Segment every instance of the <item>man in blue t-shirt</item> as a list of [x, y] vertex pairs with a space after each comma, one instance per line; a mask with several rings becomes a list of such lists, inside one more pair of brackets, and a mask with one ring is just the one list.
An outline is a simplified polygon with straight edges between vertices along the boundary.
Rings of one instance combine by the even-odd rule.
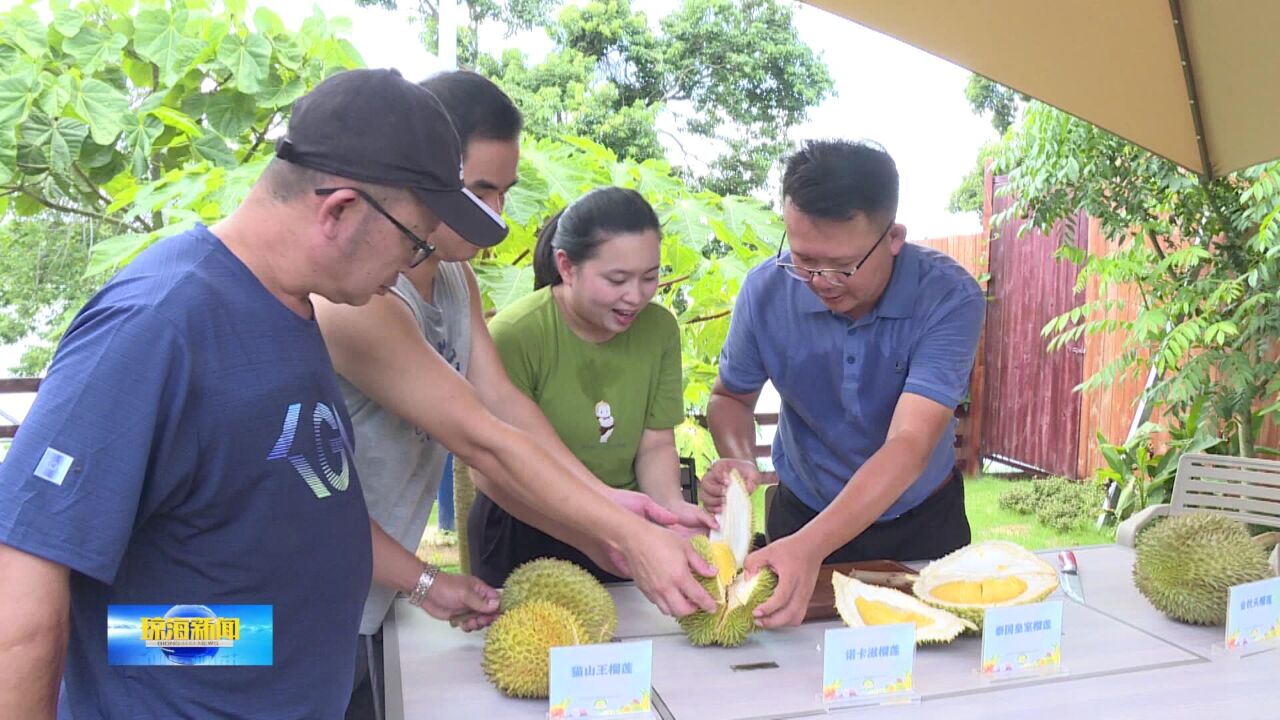
[[[394, 283], [398, 272], [425, 259], [432, 249], [423, 239], [442, 221], [477, 244], [492, 245], [506, 233], [501, 221], [462, 189], [458, 140], [435, 96], [389, 70], [361, 70], [334, 75], [297, 103], [275, 158], [239, 208], [223, 221], [159, 241], [107, 284], [78, 314], [63, 339], [39, 394], [0, 471], [0, 715], [29, 718], [70, 718], [340, 718], [347, 706], [355, 664], [355, 636], [371, 575], [371, 526], [353, 465], [349, 419], [310, 303], [312, 293], [339, 303], [362, 304]], [[128, 663], [144, 656], [109, 654], [109, 642], [141, 640], [136, 619], [111, 606], [173, 606], [270, 605], [271, 634], [254, 666], [226, 662], [234, 649], [222, 648], [208, 662], [180, 667]]]
[[[965, 396], [985, 309], [984, 298], [975, 280], [948, 256], [905, 242], [906, 228], [896, 222], [898, 175], [893, 159], [878, 145], [840, 141], [810, 142], [787, 161], [783, 181], [785, 234], [776, 257], [749, 271], [736, 302], [708, 412], [709, 426], [721, 456], [701, 482], [708, 509], [721, 506], [731, 469], [742, 474], [750, 491], [763, 482], [780, 482], [767, 513], [768, 545], [747, 558], [748, 571], [769, 564], [779, 575], [778, 590], [755, 614], [766, 628], [801, 622], [822, 563], [876, 559], [922, 560], [936, 558], [970, 542], [970, 533], [954, 451], [954, 410]], [[766, 380], [772, 383], [781, 397], [780, 419], [772, 453], [776, 478], [756, 471], [753, 408]]]

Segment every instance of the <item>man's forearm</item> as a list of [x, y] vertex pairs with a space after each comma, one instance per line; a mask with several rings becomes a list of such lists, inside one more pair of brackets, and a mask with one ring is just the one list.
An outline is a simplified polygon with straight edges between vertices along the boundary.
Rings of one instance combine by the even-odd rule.
[[723, 458], [735, 458], [754, 462], [755, 438], [755, 425], [753, 408], [736, 399], [722, 395], [712, 394], [708, 404], [708, 426], [718, 453]]
[[0, 544], [0, 575], [7, 581], [0, 584], [0, 665], [0, 717], [47, 719], [55, 718], [58, 693], [69, 635], [69, 578], [67, 568]]
[[473, 477], [477, 487], [518, 518], [563, 540], [561, 529], [606, 542], [615, 549], [634, 532], [641, 520], [609, 499], [605, 485], [591, 475], [589, 480], [570, 472], [528, 434], [506, 426], [511, 431], [492, 439], [488, 451], [483, 451], [472, 458], [460, 455], [466, 463], [479, 472]]
[[378, 523], [371, 518], [370, 522], [372, 537], [373, 559], [373, 581], [399, 592], [412, 592], [423, 570], [423, 564], [416, 554], [403, 546], [383, 530]]
[[583, 481], [604, 495], [607, 486], [602, 482], [570, 451], [536, 403], [512, 386], [496, 405], [488, 409], [505, 422], [524, 431], [534, 438], [554, 459]]
[[833, 502], [798, 532], [826, 557], [855, 538], [879, 518], [919, 477], [927, 466], [929, 452], [921, 448], [921, 443], [904, 437], [889, 440], [855, 473]]

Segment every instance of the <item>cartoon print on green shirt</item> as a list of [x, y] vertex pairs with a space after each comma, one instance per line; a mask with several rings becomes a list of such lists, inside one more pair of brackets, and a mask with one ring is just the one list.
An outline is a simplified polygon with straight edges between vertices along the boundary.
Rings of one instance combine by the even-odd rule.
[[595, 404], [595, 414], [599, 425], [600, 435], [600, 443], [607, 443], [614, 431], [615, 425], [611, 407], [608, 402], [601, 400]]

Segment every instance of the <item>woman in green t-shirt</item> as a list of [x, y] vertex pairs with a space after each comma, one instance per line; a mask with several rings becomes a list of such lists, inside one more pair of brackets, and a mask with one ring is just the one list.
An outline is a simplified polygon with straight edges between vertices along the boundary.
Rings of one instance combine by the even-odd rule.
[[[657, 215], [639, 193], [618, 186], [592, 190], [549, 221], [540, 233], [534, 255], [535, 291], [502, 310], [490, 323], [490, 331], [511, 381], [538, 405], [566, 445], [592, 473], [612, 487], [642, 491], [660, 504], [685, 517], [692, 510], [680, 493], [678, 460], [673, 428], [683, 420], [680, 336], [675, 318], [667, 309], [652, 303], [659, 281], [661, 234]], [[595, 565], [580, 551], [514, 518], [482, 494], [478, 494], [468, 521], [472, 573], [496, 586], [520, 563], [539, 557], [558, 557], [578, 563], [605, 581], [618, 580]]]

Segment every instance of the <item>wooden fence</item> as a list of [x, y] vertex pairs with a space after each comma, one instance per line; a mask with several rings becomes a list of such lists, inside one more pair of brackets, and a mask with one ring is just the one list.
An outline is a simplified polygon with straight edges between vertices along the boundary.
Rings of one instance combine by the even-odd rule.
[[[1132, 424], [1137, 402], [1145, 384], [1145, 377], [1134, 377], [1126, 374], [1103, 386], [1087, 393], [1074, 393], [1080, 404], [1080, 416], [1074, 473], [1077, 478], [1091, 477], [1104, 463], [1097, 441], [1098, 432], [1112, 444], [1125, 441]], [[992, 236], [990, 226], [993, 179], [988, 175], [984, 233], [922, 240], [918, 243], [938, 250], [955, 259], [978, 279], [988, 279], [990, 271], [988, 238]], [[987, 379], [987, 339], [985, 331], [980, 344], [969, 396], [973, 399], [967, 418], [961, 420], [961, 429], [968, 437], [981, 438], [983, 424], [994, 417], [1019, 418], [1021, 422], [1028, 422], [1028, 408], [1013, 406], [987, 407], [981, 400]], [[1123, 333], [1111, 332], [1083, 337], [1083, 377], [1088, 378], [1121, 355], [1125, 339]], [[1112, 311], [1110, 317], [1127, 320], [1135, 318], [1139, 305], [1139, 297], [1136, 287], [1109, 287], [1103, 290], [1097, 278], [1091, 278], [1085, 287], [1084, 301], [1090, 303], [1100, 299], [1123, 300], [1126, 308]], [[1109, 240], [1102, 234], [1100, 220], [1090, 218], [1087, 224], [1089, 252], [1096, 254], [1106, 253]], [[1268, 422], [1257, 439], [1259, 445], [1280, 447], [1280, 427]], [[975, 467], [979, 457], [986, 457], [986, 449], [966, 438], [961, 444]], [[989, 278], [994, 284], [999, 278]], [[1163, 420], [1157, 415], [1153, 420]]]

